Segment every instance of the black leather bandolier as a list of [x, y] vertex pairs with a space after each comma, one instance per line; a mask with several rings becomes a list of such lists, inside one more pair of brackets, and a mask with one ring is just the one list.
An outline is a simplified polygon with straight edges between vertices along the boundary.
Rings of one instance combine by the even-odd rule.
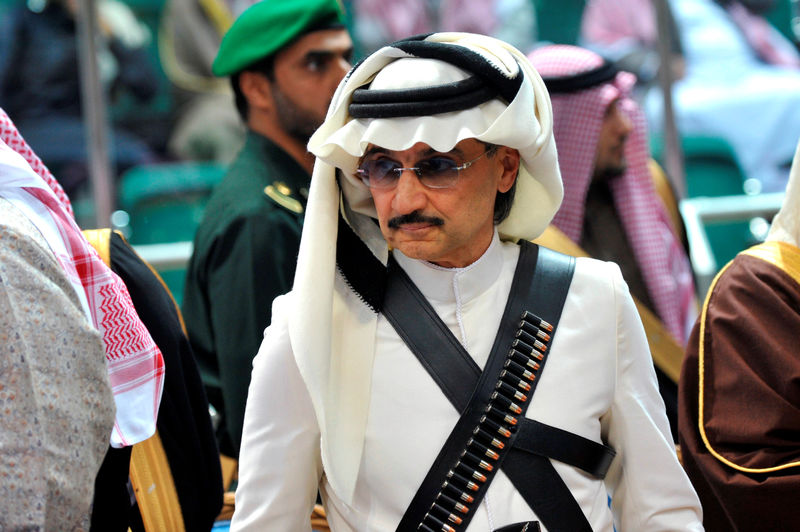
[[[546, 362], [574, 270], [574, 258], [522, 241], [520, 255], [506, 308], [493, 346], [483, 372], [477, 365], [405, 273], [390, 256], [387, 269], [377, 260], [344, 220], [340, 218], [337, 245], [337, 264], [347, 283], [374, 310], [383, 314], [442, 390], [461, 416], [411, 502], [396, 530], [452, 531], [465, 531], [498, 469], [502, 470], [548, 530], [570, 532], [591, 531], [591, 527], [571, 493], [550, 462], [551, 458], [581, 469], [598, 478], [603, 478], [615, 454], [611, 448], [574, 434], [524, 417]], [[537, 531], [538, 523], [528, 522], [500, 529], [504, 531]]]

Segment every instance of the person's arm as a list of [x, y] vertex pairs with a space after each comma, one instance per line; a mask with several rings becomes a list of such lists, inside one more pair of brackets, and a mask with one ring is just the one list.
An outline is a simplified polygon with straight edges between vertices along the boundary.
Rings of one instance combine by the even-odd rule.
[[645, 334], [631, 297], [618, 269], [613, 269], [617, 319], [617, 366], [615, 392], [611, 408], [601, 421], [608, 443], [618, 452], [605, 480], [610, 495], [616, 528], [620, 530], [673, 531], [703, 530], [700, 503], [677, 458], [662, 400], [658, 392], [656, 378]]
[[287, 212], [275, 210], [265, 215], [257, 214], [236, 219], [218, 239], [209, 257], [207, 282], [212, 326], [221, 387], [225, 408], [224, 417], [234, 448], [238, 453], [253, 358], [259, 350], [264, 331], [270, 322], [270, 310], [273, 299], [291, 289], [299, 246], [300, 231]]
[[114, 402], [107, 375], [104, 347], [100, 335], [88, 321], [66, 276], [49, 251], [29, 241], [30, 237], [0, 226], [0, 378], [3, 413], [0, 417], [0, 477], [4, 478], [0, 508], [0, 530], [62, 530], [87, 528], [95, 478], [107, 449], [114, 420]]
[[291, 302], [291, 294], [274, 300], [273, 321], [265, 333], [263, 343], [254, 361], [239, 463], [239, 482], [236, 494], [236, 508], [231, 528], [233, 532], [247, 530], [258, 531], [267, 530], [308, 531], [311, 527], [309, 517], [313, 508], [322, 471], [319, 430], [311, 399], [293, 356], [286, 319]]

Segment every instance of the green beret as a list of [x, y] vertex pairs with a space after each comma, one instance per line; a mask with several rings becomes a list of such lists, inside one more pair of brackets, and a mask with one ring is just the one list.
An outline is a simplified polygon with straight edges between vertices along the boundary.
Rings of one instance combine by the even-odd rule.
[[218, 76], [226, 76], [242, 71], [246, 67], [276, 52], [299, 36], [311, 30], [345, 25], [345, 17], [341, 0], [262, 0], [244, 11], [234, 22], [222, 39], [218, 53], [212, 65], [212, 72]]

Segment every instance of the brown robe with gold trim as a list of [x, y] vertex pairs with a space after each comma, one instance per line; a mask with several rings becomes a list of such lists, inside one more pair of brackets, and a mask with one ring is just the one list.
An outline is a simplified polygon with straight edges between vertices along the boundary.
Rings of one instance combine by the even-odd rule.
[[782, 242], [767, 242], [743, 252], [720, 273], [711, 288], [701, 315], [693, 331], [682, 369], [679, 394], [679, 434], [685, 468], [701, 499], [706, 531], [756, 531], [797, 529], [800, 525], [800, 363], [800, 249]]

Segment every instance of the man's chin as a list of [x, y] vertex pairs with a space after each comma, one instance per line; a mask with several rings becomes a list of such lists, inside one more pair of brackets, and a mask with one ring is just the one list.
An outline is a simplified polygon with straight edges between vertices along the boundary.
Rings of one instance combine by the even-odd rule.
[[403, 239], [393, 243], [392, 248], [401, 251], [406, 257], [419, 260], [428, 261], [432, 256], [429, 243], [419, 240]]
[[595, 181], [610, 181], [623, 175], [627, 172], [627, 164], [620, 164], [622, 165], [609, 166], [604, 168], [600, 170], [595, 173]]

